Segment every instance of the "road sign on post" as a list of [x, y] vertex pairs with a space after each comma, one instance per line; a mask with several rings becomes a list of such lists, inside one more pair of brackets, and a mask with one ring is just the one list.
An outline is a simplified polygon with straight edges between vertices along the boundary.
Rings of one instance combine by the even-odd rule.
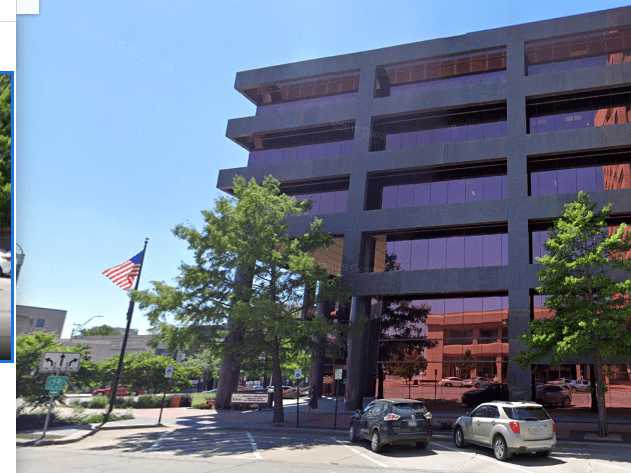
[[296, 427], [300, 426], [299, 425], [299, 405], [300, 393], [299, 380], [303, 378], [303, 374], [301, 369], [300, 368], [296, 368], [294, 372], [294, 378], [296, 381]]
[[294, 378], [297, 380], [302, 379], [303, 375], [302, 371], [300, 368], [296, 368], [294, 372]]
[[56, 397], [60, 395], [63, 391], [68, 383], [68, 378], [69, 377], [65, 376], [52, 375], [47, 377], [45, 388], [48, 392], [51, 397]]
[[174, 370], [174, 366], [171, 365], [165, 368], [164, 377], [168, 379], [171, 379], [173, 376]]
[[338, 406], [338, 392], [339, 390], [338, 385], [339, 381], [343, 380], [343, 368], [336, 368], [334, 372], [334, 383], [335, 397], [334, 420], [334, 424], [333, 428], [336, 429], [337, 420]]
[[63, 373], [78, 372], [80, 367], [81, 353], [51, 352], [46, 352], [42, 357], [39, 369], [39, 373], [54, 373], [58, 374]]

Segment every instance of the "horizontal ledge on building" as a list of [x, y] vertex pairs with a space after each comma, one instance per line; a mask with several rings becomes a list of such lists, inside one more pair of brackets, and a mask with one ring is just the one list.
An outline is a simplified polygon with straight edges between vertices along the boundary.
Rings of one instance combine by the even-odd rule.
[[379, 273], [356, 273], [351, 278], [351, 287], [354, 296], [418, 295], [425, 294], [440, 294], [473, 293], [506, 291], [508, 287], [508, 266], [499, 267], [463, 268], [410, 271], [398, 271]]

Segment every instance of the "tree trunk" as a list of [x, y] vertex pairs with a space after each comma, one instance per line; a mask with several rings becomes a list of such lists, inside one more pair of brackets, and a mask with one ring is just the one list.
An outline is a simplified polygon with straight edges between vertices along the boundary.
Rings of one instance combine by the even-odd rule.
[[274, 388], [273, 399], [274, 403], [273, 412], [273, 424], [280, 424], [284, 423], [284, 415], [282, 391], [282, 378], [280, 358], [280, 343], [277, 337], [275, 337], [272, 348], [272, 380]]
[[[310, 385], [310, 396], [309, 407], [316, 410], [318, 407], [318, 402], [322, 395], [323, 373], [323, 364], [325, 356], [325, 350], [326, 338], [322, 336], [315, 336], [312, 341], [311, 354], [311, 363], [309, 375]], [[320, 302], [318, 305], [317, 317], [326, 318], [326, 314], [330, 311], [330, 305], [326, 302]]]
[[590, 389], [591, 401], [590, 412], [598, 412], [598, 403], [596, 393], [596, 385], [595, 381], [596, 377], [594, 366], [593, 364], [589, 364]]
[[384, 395], [384, 385], [385, 375], [382, 363], [378, 363], [377, 369], [378, 371], [378, 376], [377, 395], [377, 399], [383, 399]]
[[602, 362], [598, 359], [594, 364], [596, 379], [596, 393], [598, 409], [599, 436], [604, 437], [608, 436], [607, 415], [605, 400], [605, 395], [606, 389]]
[[236, 391], [238, 387], [241, 361], [237, 351], [238, 342], [241, 338], [241, 333], [239, 329], [234, 329], [228, 335], [225, 342], [226, 346], [223, 356], [219, 374], [219, 378], [215, 403], [216, 408], [221, 409], [226, 409], [230, 407], [232, 393]]
[[[240, 352], [243, 335], [243, 328], [241, 325], [229, 320], [228, 323], [228, 334], [224, 342], [225, 347], [220, 370], [215, 404], [218, 409], [230, 408], [231, 394], [236, 391], [238, 387], [241, 363]], [[253, 276], [251, 271], [240, 267], [236, 272], [234, 279], [234, 288], [237, 301], [244, 301], [248, 300], [250, 295]]]

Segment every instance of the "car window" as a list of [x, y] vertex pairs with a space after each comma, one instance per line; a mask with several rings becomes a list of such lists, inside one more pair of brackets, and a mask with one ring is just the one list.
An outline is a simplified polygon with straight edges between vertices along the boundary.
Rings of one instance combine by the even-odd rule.
[[543, 420], [547, 420], [551, 418], [544, 408], [537, 406], [527, 407], [511, 407], [513, 408], [504, 407], [504, 411], [509, 418], [516, 420], [532, 421]]
[[409, 416], [418, 413], [422, 413], [426, 412], [425, 404], [420, 402], [413, 403], [394, 403], [394, 412], [402, 416]]
[[375, 403], [369, 403], [364, 409], [362, 413], [362, 415], [364, 415], [368, 414], [371, 409], [375, 406]]
[[471, 417], [486, 417], [486, 406], [480, 406], [472, 412]]
[[486, 415], [485, 417], [492, 418], [499, 418], [500, 416], [498, 408], [495, 406], [487, 406], [487, 410]]

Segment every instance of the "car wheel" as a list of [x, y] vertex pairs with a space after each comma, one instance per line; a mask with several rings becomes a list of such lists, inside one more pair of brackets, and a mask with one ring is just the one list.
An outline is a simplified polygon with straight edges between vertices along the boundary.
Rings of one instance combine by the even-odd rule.
[[544, 451], [540, 451], [535, 453], [536, 456], [539, 457], [547, 457], [550, 455], [551, 451], [550, 450], [546, 450]]
[[353, 425], [351, 425], [349, 431], [349, 439], [351, 443], [354, 443], [358, 441], [358, 438], [355, 426]]
[[567, 407], [570, 406], [571, 402], [569, 397], [565, 397], [562, 404], [563, 407]]
[[454, 444], [459, 448], [463, 448], [466, 446], [466, 442], [464, 438], [464, 434], [462, 429], [461, 427], [457, 427], [454, 431], [453, 437], [454, 439]]
[[382, 448], [379, 432], [376, 430], [372, 433], [371, 437], [371, 441], [370, 443], [371, 449], [374, 453], [378, 453], [380, 452]]
[[507, 461], [510, 457], [507, 445], [505, 439], [501, 435], [497, 435], [493, 441], [493, 450], [494, 456], [497, 460], [502, 461]]
[[480, 388], [480, 383], [476, 383], [475, 386], [475, 388]]
[[452, 384], [450, 383], [445, 383], [444, 386], [447, 387], [452, 387]]
[[428, 445], [427, 442], [416, 442], [416, 448], [419, 449], [426, 449], [427, 445]]

